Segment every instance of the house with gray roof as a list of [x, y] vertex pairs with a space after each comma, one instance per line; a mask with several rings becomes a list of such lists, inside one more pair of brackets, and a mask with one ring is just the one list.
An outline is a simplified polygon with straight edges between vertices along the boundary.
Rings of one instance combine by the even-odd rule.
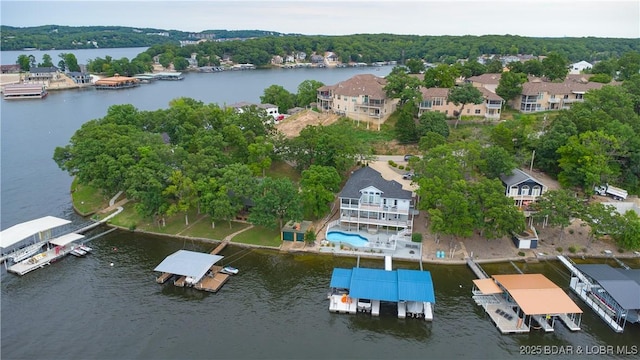
[[515, 200], [515, 206], [524, 207], [537, 200], [537, 198], [547, 191], [547, 187], [539, 180], [519, 169], [514, 169], [511, 174], [507, 175], [503, 174], [500, 178], [505, 187], [505, 195]]
[[340, 228], [354, 231], [365, 230], [374, 233], [383, 228], [399, 231], [412, 228], [413, 218], [415, 213], [412, 192], [403, 189], [401, 184], [396, 181], [385, 180], [379, 172], [370, 167], [366, 166], [353, 172], [339, 195], [340, 205]]

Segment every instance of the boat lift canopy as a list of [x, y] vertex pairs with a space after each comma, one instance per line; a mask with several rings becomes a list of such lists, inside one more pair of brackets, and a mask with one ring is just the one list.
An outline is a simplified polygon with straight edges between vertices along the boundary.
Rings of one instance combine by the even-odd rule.
[[75, 233], [69, 233], [71, 234], [66, 234], [64, 235], [51, 240], [50, 243], [57, 246], [64, 246], [74, 241], [79, 240], [84, 238], [84, 235], [79, 234]]
[[511, 274], [507, 275], [493, 275], [493, 279], [506, 290], [526, 315], [567, 314], [580, 314], [583, 312], [563, 290], [550, 280], [541, 274]]
[[177, 275], [191, 277], [198, 281], [199, 281], [214, 264], [223, 258], [223, 256], [184, 250], [178, 250], [178, 251], [166, 257], [154, 270], [159, 272], [175, 274]]
[[379, 269], [361, 268], [346, 269], [340, 268], [334, 268], [330, 285], [333, 288], [341, 288], [349, 290], [349, 295], [354, 298], [387, 301], [391, 302], [406, 301], [428, 302], [435, 303], [435, 296], [430, 272], [424, 271], [403, 269], [393, 270], [392, 271]]
[[640, 269], [635, 269], [629, 270], [614, 268], [606, 264], [579, 264], [576, 268], [599, 283], [606, 292], [624, 309], [640, 309]]
[[15, 244], [39, 233], [45, 231], [64, 225], [71, 223], [72, 221], [52, 216], [46, 216], [41, 218], [18, 224], [8, 228], [0, 232], [0, 248], [7, 248]]
[[476, 286], [482, 293], [486, 295], [503, 293], [503, 290], [497, 285], [493, 279], [489, 278], [487, 279], [477, 279], [473, 280], [473, 282]]

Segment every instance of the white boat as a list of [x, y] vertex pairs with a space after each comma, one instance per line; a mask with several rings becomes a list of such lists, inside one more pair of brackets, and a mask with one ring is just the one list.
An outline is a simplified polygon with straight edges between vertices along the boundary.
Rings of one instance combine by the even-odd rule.
[[87, 253], [91, 252], [93, 249], [85, 245], [81, 245], [80, 244], [79, 249]]
[[10, 257], [14, 263], [17, 263], [30, 257], [34, 255], [39, 252], [42, 248], [44, 244], [43, 242], [39, 242], [41, 243], [34, 244], [32, 245], [19, 250], [10, 255]]
[[236, 268], [231, 266], [225, 266], [221, 271], [221, 272], [226, 274], [233, 275], [237, 274], [240, 271]]
[[84, 251], [79, 248], [74, 248], [70, 253], [75, 256], [79, 257], [83, 256], [87, 254], [88, 253]]

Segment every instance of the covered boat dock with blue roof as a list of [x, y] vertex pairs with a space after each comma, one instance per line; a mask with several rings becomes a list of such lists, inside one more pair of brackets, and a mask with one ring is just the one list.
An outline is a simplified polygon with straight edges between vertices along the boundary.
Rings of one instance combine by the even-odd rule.
[[334, 268], [330, 284], [332, 291], [330, 295], [330, 311], [335, 312], [355, 313], [359, 311], [364, 312], [370, 312], [374, 315], [379, 315], [380, 301], [398, 303], [398, 317], [403, 318], [407, 316], [414, 317], [423, 317], [428, 320], [432, 320], [432, 306], [435, 302], [435, 297], [432, 279], [429, 271], [410, 270], [406, 269], [390, 270], [363, 268], [356, 267], [352, 269]]

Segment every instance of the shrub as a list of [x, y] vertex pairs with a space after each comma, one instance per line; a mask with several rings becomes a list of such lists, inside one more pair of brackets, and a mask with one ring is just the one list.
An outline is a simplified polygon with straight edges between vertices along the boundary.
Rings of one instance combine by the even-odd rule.
[[589, 250], [585, 247], [584, 247], [580, 250], [584, 253], [585, 253]]
[[560, 253], [564, 250], [563, 249], [562, 247], [556, 247], [556, 251]]
[[518, 254], [519, 256], [524, 257], [525, 255], [526, 254], [522, 251], [519, 251]]
[[405, 168], [404, 165], [400, 165], [399, 164], [398, 169], [403, 170]]
[[577, 250], [576, 246], [572, 245], [568, 247], [568, 251], [571, 253], [576, 253], [577, 251]]
[[408, 171], [412, 170], [411, 169], [409, 166], [405, 166], [405, 170]]
[[397, 165], [393, 160], [389, 160], [388, 162], [390, 166], [395, 167], [397, 167]]
[[411, 237], [413, 243], [414, 242], [422, 242], [423, 238], [423, 237], [422, 233], [413, 233]]
[[569, 229], [569, 234], [574, 234], [574, 230], [573, 229]]
[[624, 253], [624, 249], [623, 248], [619, 248], [618, 251], [620, 253]]
[[133, 224], [131, 224], [128, 229], [131, 231], [135, 231], [137, 226], [135, 223]]
[[316, 234], [313, 228], [309, 228], [305, 233], [304, 237], [306, 242], [311, 243], [313, 243], [316, 239]]

